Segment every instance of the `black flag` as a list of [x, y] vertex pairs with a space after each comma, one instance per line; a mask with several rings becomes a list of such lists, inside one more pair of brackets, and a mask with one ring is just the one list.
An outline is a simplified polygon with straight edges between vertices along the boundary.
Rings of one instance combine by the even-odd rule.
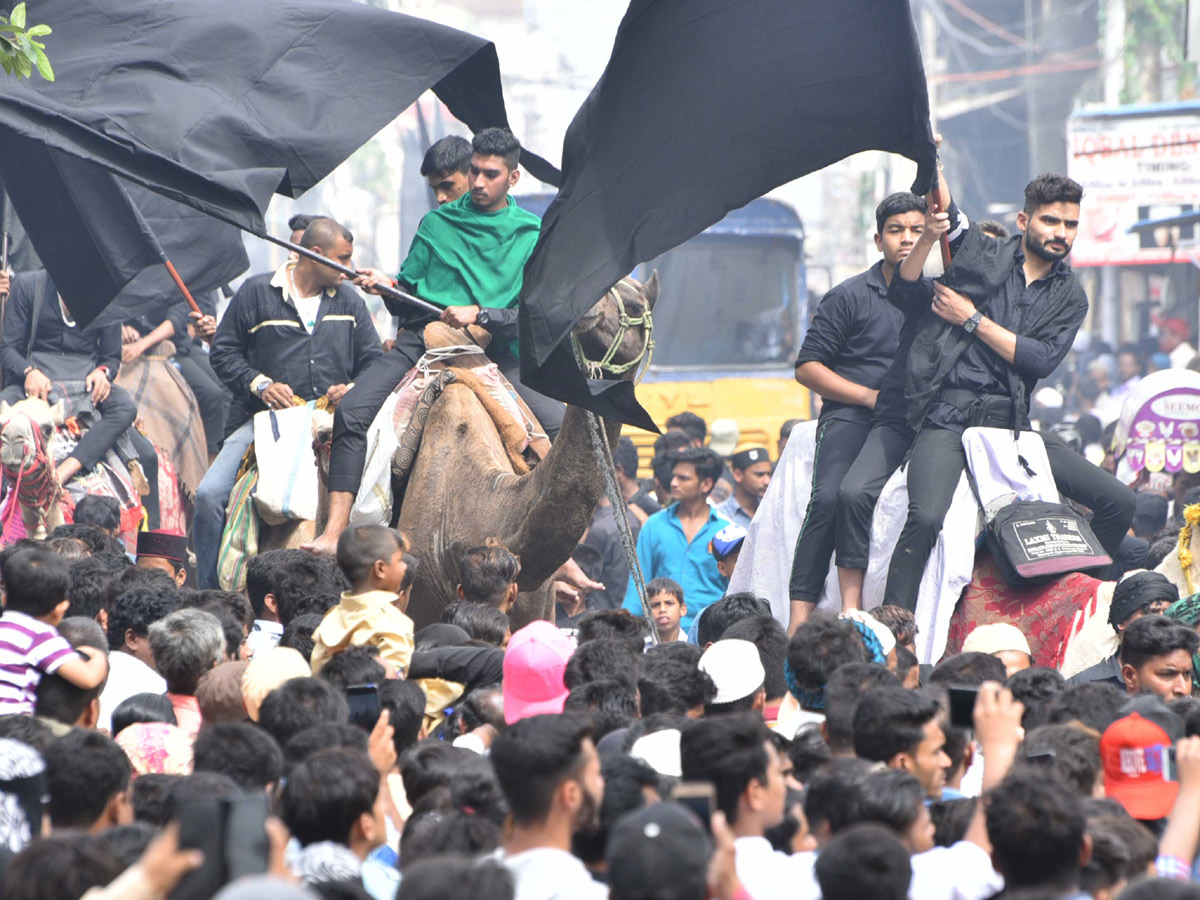
[[[273, 193], [297, 197], [313, 186], [424, 93], [432, 88], [471, 129], [507, 125], [495, 45], [478, 37], [419, 18], [340, 0], [38, 0], [37, 18], [53, 28], [51, 52], [57, 81], [11, 81], [0, 94], [0, 129], [104, 166], [116, 174], [258, 234], [265, 233], [264, 212]], [[534, 154], [523, 153], [523, 164], [537, 178], [557, 184], [559, 172]], [[37, 229], [28, 210], [17, 210], [30, 234]]]
[[930, 125], [926, 84], [909, 5], [905, 0], [633, 0], [621, 24], [607, 68], [574, 119], [563, 142], [563, 185], [544, 217], [540, 239], [525, 271], [520, 323], [521, 372], [527, 384], [551, 396], [648, 429], [655, 425], [636, 401], [631, 384], [588, 381], [575, 363], [567, 338], [578, 320], [612, 285], [642, 263], [691, 238], [735, 209], [780, 185], [861, 151], [872, 149], [901, 153], [920, 164], [915, 191], [926, 192], [934, 183], [936, 152]]
[[[124, 183], [124, 188], [161, 248], [193, 295], [207, 293], [230, 283], [250, 267], [242, 231], [202, 212], [132, 183]], [[166, 267], [160, 264], [141, 273], [124, 288], [98, 317], [105, 321], [131, 319], [155, 307], [162, 308], [182, 302], [182, 298]], [[88, 319], [93, 310], [98, 313], [101, 308], [90, 305]]]
[[0, 178], [24, 230], [75, 319], [86, 326], [107, 303], [141, 273], [163, 268], [163, 257], [148, 224], [136, 209], [119, 179], [95, 163], [86, 161], [0, 127]]
[[101, 166], [0, 128], [0, 176], [21, 226], [76, 321], [86, 326], [104, 311], [109, 319], [132, 318], [150, 306], [170, 305], [179, 299], [178, 291], [163, 263], [169, 258], [193, 294], [210, 291], [234, 279], [249, 267], [240, 229], [113, 175]]
[[[8, 84], [0, 95], [0, 123], [83, 158], [93, 158], [118, 174], [189, 204], [234, 218], [250, 231], [263, 232], [262, 214], [273, 192], [296, 198], [312, 187], [427, 90], [443, 95], [452, 112], [472, 128], [507, 125], [494, 44], [478, 37], [422, 19], [343, 0], [39, 0], [38, 19], [53, 27], [55, 82], [32, 80]], [[557, 171], [529, 152], [526, 166], [535, 177], [557, 181]]]

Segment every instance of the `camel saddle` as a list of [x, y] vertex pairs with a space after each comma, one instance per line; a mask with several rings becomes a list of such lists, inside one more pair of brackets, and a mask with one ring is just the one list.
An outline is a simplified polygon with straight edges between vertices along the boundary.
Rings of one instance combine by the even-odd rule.
[[[429, 411], [447, 384], [456, 383], [471, 389], [494, 424], [509, 460], [518, 474], [528, 473], [532, 465], [547, 455], [551, 445], [536, 417], [484, 352], [491, 339], [490, 333], [476, 326], [458, 330], [440, 321], [425, 326], [424, 335], [427, 353], [397, 388], [397, 393], [408, 396], [396, 404], [395, 413], [396, 433], [402, 434], [392, 469], [401, 482], [405, 481], [418, 452]], [[451, 348], [463, 348], [458, 353]]]

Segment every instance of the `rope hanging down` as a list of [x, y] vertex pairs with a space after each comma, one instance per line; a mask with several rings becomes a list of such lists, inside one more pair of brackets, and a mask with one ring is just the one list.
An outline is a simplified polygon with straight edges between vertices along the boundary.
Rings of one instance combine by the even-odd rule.
[[[604, 476], [606, 492], [611, 505], [622, 546], [646, 621], [652, 624], [653, 618], [646, 593], [645, 585], [625, 507], [625, 502], [616, 480], [614, 463], [609, 444], [604, 431], [602, 418], [594, 413], [588, 413], [589, 430], [593, 449], [599, 466]], [[649, 632], [652, 644], [657, 645], [659, 641], [656, 629], [651, 625]]]

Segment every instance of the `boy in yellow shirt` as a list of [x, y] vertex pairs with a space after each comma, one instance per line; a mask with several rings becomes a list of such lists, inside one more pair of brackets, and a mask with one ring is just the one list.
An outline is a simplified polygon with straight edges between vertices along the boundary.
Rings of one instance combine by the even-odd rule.
[[338, 605], [329, 611], [313, 634], [314, 646], [311, 659], [312, 670], [315, 675], [332, 656], [351, 646], [369, 645], [378, 648], [381, 661], [402, 677], [409, 665], [414, 647], [414, 625], [399, 604], [407, 605], [407, 595], [401, 601], [400, 590], [406, 572], [405, 551], [408, 542], [398, 531], [379, 525], [364, 525], [349, 528], [340, 535], [336, 555], [337, 563], [353, 588], [342, 594]]

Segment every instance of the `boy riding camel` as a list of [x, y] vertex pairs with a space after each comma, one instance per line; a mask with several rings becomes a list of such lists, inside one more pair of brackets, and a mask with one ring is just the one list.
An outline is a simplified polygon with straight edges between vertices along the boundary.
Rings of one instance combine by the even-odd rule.
[[[537, 243], [540, 219], [516, 205], [508, 192], [519, 180], [520, 144], [507, 129], [490, 128], [474, 136], [468, 179], [470, 192], [426, 214], [396, 280], [376, 269], [360, 269], [358, 284], [374, 294], [376, 285], [395, 285], [445, 309], [439, 320], [457, 329], [477, 324], [493, 336], [486, 353], [523, 399], [552, 440], [562, 424], [563, 405], [524, 388], [519, 379], [519, 365], [515, 349], [519, 297], [525, 264]], [[423, 328], [439, 317], [384, 297], [384, 302], [401, 325], [394, 346], [359, 378], [335, 411], [328, 481], [329, 511], [325, 532], [305, 548], [321, 555], [333, 555], [341, 532], [346, 529], [365, 466], [368, 430], [387, 397], [425, 352]]]

